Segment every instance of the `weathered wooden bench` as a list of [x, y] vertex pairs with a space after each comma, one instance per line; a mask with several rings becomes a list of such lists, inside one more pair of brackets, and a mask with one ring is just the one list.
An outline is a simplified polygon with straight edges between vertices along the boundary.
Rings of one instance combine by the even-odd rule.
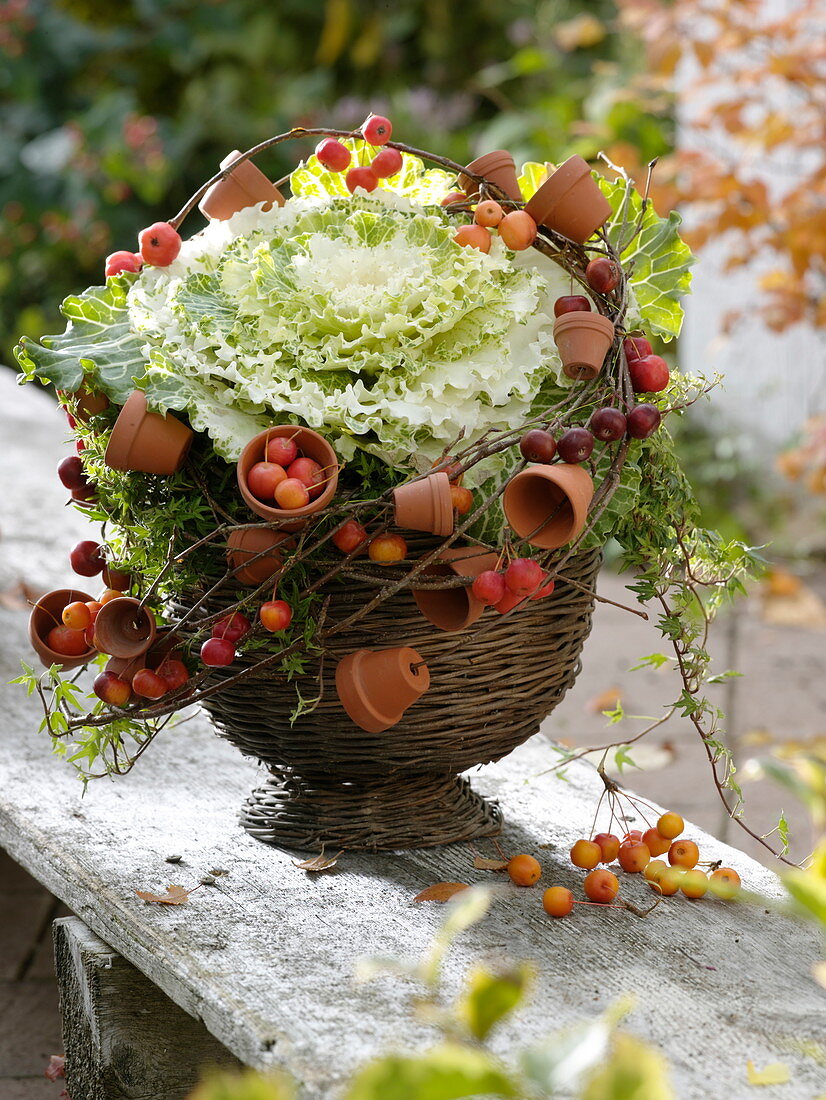
[[[237, 809], [256, 778], [256, 766], [214, 735], [201, 718], [168, 729], [126, 779], [93, 782], [85, 797], [69, 766], [52, 757], [41, 734], [37, 704], [19, 689], [3, 686], [0, 731], [0, 844], [78, 915], [56, 922], [55, 935], [71, 1095], [76, 1100], [169, 1100], [183, 1096], [203, 1065], [219, 1061], [285, 1069], [302, 1083], [305, 1098], [326, 1097], [365, 1059], [392, 1048], [422, 1048], [436, 1037], [409, 1013], [410, 983], [395, 977], [360, 986], [353, 978], [357, 959], [374, 955], [410, 958], [425, 951], [443, 914], [441, 906], [412, 902], [417, 891], [439, 880], [481, 882], [469, 846], [381, 855], [344, 855], [335, 870], [312, 877], [294, 866], [292, 856], [247, 837], [236, 822]], [[490, 915], [460, 939], [446, 966], [447, 985], [455, 990], [473, 959], [532, 959], [538, 973], [532, 999], [493, 1040], [502, 1055], [567, 1023], [590, 1017], [629, 991], [638, 999], [628, 1025], [666, 1053], [681, 1099], [750, 1095], [745, 1063], [787, 1062], [793, 1081], [777, 1096], [809, 1097], [823, 1090], [823, 1068], [804, 1051], [825, 1033], [822, 995], [809, 973], [819, 950], [817, 931], [766, 906], [671, 899], [644, 921], [620, 910], [581, 909], [560, 922], [543, 915], [539, 892], [504, 885]], [[0, 500], [0, 586], [24, 572], [35, 583], [66, 581], [64, 554], [80, 521], [72, 517], [57, 531], [61, 492], [46, 481], [55, 453], [53, 414], [40, 394], [15, 400], [5, 379], [0, 386], [11, 431], [5, 461], [18, 477]], [[553, 761], [546, 742], [538, 737], [503, 763], [480, 770], [473, 782], [505, 806], [504, 850], [541, 856], [547, 881], [574, 886], [579, 877], [566, 857], [572, 841], [589, 830], [601, 782], [585, 764], [568, 767], [565, 782], [546, 771]], [[736, 866], [748, 887], [774, 899], [781, 892], [772, 873], [734, 849], [691, 829], [706, 855]], [[24, 613], [0, 609], [0, 684], [17, 674], [26, 645]], [[143, 902], [135, 890], [164, 890], [171, 882], [193, 887], [215, 870], [223, 871], [179, 908]], [[632, 902], [651, 899], [643, 881], [622, 887]]]

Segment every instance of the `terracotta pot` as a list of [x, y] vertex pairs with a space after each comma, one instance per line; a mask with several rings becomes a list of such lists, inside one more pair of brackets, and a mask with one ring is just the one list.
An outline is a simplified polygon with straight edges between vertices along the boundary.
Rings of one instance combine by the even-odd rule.
[[287, 538], [285, 534], [265, 528], [249, 527], [239, 529], [231, 532], [228, 539], [227, 557], [230, 568], [235, 570], [234, 579], [242, 584], [256, 587], [273, 578], [280, 569], [283, 563], [282, 556], [275, 548]]
[[367, 732], [378, 733], [394, 726], [401, 720], [406, 710], [426, 692], [430, 685], [429, 671], [417, 650], [407, 647], [398, 647], [379, 650], [362, 649], [347, 655], [339, 663], [336, 669], [336, 688], [340, 702], [353, 722]]
[[446, 472], [443, 471], [397, 487], [393, 492], [395, 525], [403, 529], [428, 532], [441, 537], [448, 537], [454, 531], [454, 515], [450, 482]]
[[75, 418], [83, 423], [108, 408], [110, 403], [107, 397], [102, 392], [91, 392], [83, 388], [67, 395], [77, 403], [74, 414]]
[[72, 657], [62, 655], [51, 649], [46, 643], [46, 639], [53, 626], [62, 625], [61, 613], [68, 604], [74, 602], [90, 602], [93, 597], [79, 590], [60, 589], [49, 592], [39, 598], [30, 615], [28, 627], [29, 639], [42, 664], [47, 668], [54, 664], [66, 669], [78, 667], [93, 659], [97, 654], [96, 648], [91, 647], [84, 654]]
[[556, 549], [572, 541], [584, 528], [594, 491], [593, 481], [587, 471], [577, 464], [556, 463], [551, 465], [541, 464], [532, 465], [515, 475], [505, 488], [502, 500], [507, 521], [516, 534], [540, 549]]
[[112, 600], [103, 605], [95, 620], [95, 631], [94, 636], [97, 649], [114, 657], [131, 658], [146, 652], [154, 642], [156, 634], [156, 626], [153, 614], [145, 608], [139, 611], [140, 601], [132, 597], [123, 596]]
[[[485, 178], [499, 187], [513, 200], [522, 203], [523, 197], [518, 182], [514, 160], [510, 153], [505, 150], [495, 150], [476, 159], [467, 166], [468, 171]], [[461, 187], [470, 198], [479, 194], [479, 185], [468, 176], [460, 175], [459, 182]]]
[[[473, 624], [481, 616], [487, 605], [478, 600], [472, 593], [471, 585], [444, 589], [412, 589], [412, 594], [419, 609], [425, 617], [439, 629], [450, 632], [461, 630]], [[427, 567], [419, 576], [430, 578], [453, 576], [468, 576], [475, 579], [481, 572], [497, 568], [498, 554], [481, 552], [481, 548], [473, 546], [450, 547], [439, 555], [443, 560]]]
[[525, 209], [537, 222], [575, 242], [584, 243], [607, 221], [611, 214], [611, 207], [591, 174], [590, 167], [582, 157], [574, 155], [558, 167], [527, 203]]
[[[251, 160], [246, 160], [233, 169], [228, 175], [210, 187], [199, 203], [199, 209], [210, 220], [226, 220], [239, 210], [264, 202], [263, 210], [269, 210], [274, 205], [283, 206], [286, 200], [281, 193]], [[240, 150], [233, 150], [220, 162], [220, 168], [224, 169], [240, 155]]]
[[[326, 507], [332, 500], [338, 484], [338, 459], [333, 449], [324, 437], [309, 428], [292, 425], [279, 425], [268, 429], [255, 436], [245, 447], [237, 463], [237, 479], [240, 492], [247, 505], [254, 513], [271, 522], [277, 522], [284, 530], [297, 530], [303, 527], [308, 517]], [[294, 439], [302, 455], [314, 459], [324, 470], [328, 479], [323, 492], [300, 509], [283, 509], [261, 502], [250, 491], [247, 485], [247, 474], [254, 464], [264, 459], [267, 441], [278, 436], [286, 436]]]
[[613, 323], [601, 314], [581, 311], [562, 314], [554, 322], [554, 337], [562, 362], [565, 375], [570, 378], [582, 380], [593, 380], [601, 372], [605, 358], [612, 344], [615, 332]]
[[149, 648], [132, 657], [111, 657], [105, 666], [105, 670], [113, 673], [131, 685], [134, 675], [142, 669], [147, 668], [156, 670], [166, 657], [180, 657], [176, 647], [180, 639], [173, 638], [171, 628], [162, 628], [156, 632], [154, 640]]
[[171, 414], [165, 416], [149, 411], [144, 393], [135, 389], [122, 408], [112, 431], [105, 455], [105, 463], [114, 469], [137, 471], [161, 475], [172, 475], [181, 468], [191, 445], [193, 434], [189, 428]]

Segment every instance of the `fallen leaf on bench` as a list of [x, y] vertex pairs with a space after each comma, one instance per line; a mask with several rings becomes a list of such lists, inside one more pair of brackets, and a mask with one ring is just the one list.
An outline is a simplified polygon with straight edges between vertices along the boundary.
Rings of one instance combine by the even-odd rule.
[[322, 853], [319, 855], [301, 862], [292, 861], [297, 868], [310, 872], [321, 872], [333, 868], [342, 854], [343, 850], [338, 852], [335, 856], [326, 856]]
[[773, 1063], [760, 1070], [756, 1069], [753, 1063], [750, 1059], [747, 1063], [747, 1075], [748, 1083], [753, 1086], [767, 1086], [788, 1083], [791, 1077], [788, 1066], [784, 1063]]
[[43, 1075], [49, 1080], [54, 1082], [61, 1078], [65, 1077], [65, 1056], [52, 1055], [46, 1068]]
[[508, 865], [507, 860], [482, 857], [477, 855], [474, 859], [473, 865], [475, 869], [494, 871], [502, 871], [507, 869]]
[[137, 895], [145, 901], [153, 903], [159, 903], [171, 905], [180, 905], [185, 903], [192, 891], [186, 890], [183, 886], [174, 884], [167, 887], [167, 891], [165, 895], [160, 895], [140, 890], [136, 890]]
[[414, 897], [413, 902], [432, 901], [445, 902], [458, 893], [469, 888], [467, 884], [454, 882], [439, 882], [427, 888]]

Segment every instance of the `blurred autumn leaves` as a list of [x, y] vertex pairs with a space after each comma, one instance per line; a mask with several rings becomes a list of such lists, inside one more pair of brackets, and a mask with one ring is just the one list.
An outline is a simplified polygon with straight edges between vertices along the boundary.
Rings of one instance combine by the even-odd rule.
[[711, 239], [723, 238], [728, 270], [756, 261], [755, 302], [767, 327], [778, 332], [798, 322], [826, 326], [826, 35], [826, 9], [821, 0], [796, 0], [793, 4], [775, 5], [762, 0], [618, 0], [619, 24], [646, 44], [648, 67], [635, 81], [635, 91], [660, 111], [679, 88], [679, 114], [686, 127], [681, 149], [658, 166], [653, 199], [661, 209], [690, 202], [693, 206], [689, 243], [698, 248]]
[[[0, 16], [0, 186], [0, 344], [6, 358], [19, 331], [45, 331], [56, 325], [56, 302], [100, 277], [102, 256], [116, 247], [129, 247], [136, 227], [174, 207], [209, 174], [228, 148], [246, 145], [295, 124], [353, 126], [371, 107], [390, 114], [404, 139], [464, 161], [487, 148], [509, 147], [517, 159], [557, 160], [573, 151], [593, 160], [601, 150], [643, 180], [647, 162], [659, 157], [653, 195], [660, 212], [691, 200], [694, 245], [723, 236], [731, 266], [761, 256], [755, 299], [767, 323], [777, 330], [801, 320], [826, 325], [823, 257], [826, 253], [824, 23], [823, 0], [797, 0], [783, 19], [767, 19], [764, 0], [480, 0], [469, 7], [446, 0], [318, 0], [281, 0], [275, 5], [233, 0], [9, 0]], [[674, 154], [676, 114], [691, 119], [685, 146]], [[278, 175], [291, 167], [278, 151], [264, 167]]]

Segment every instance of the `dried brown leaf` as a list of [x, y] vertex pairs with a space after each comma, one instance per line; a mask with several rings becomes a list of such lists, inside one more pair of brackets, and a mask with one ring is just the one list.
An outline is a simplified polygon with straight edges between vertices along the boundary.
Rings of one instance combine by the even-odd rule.
[[624, 692], [619, 686], [612, 686], [601, 692], [589, 700], [586, 704], [586, 708], [589, 712], [597, 714], [601, 713], [606, 710], [614, 710], [623, 700]]
[[474, 859], [473, 865], [475, 869], [493, 871], [505, 871], [509, 865], [507, 860], [482, 857], [477, 855]]
[[413, 902], [431, 901], [445, 902], [458, 893], [468, 888], [468, 884], [453, 882], [439, 882], [427, 888], [414, 897]]
[[294, 865], [298, 868], [308, 872], [321, 872], [335, 867], [340, 857], [343, 853], [343, 849], [333, 856], [326, 856], [322, 853], [319, 855], [301, 862], [293, 861]]
[[165, 895], [159, 895], [146, 891], [136, 890], [137, 895], [145, 901], [152, 903], [159, 903], [171, 905], [180, 905], [185, 903], [192, 891], [186, 890], [183, 886], [172, 884], [167, 887], [167, 891]]

